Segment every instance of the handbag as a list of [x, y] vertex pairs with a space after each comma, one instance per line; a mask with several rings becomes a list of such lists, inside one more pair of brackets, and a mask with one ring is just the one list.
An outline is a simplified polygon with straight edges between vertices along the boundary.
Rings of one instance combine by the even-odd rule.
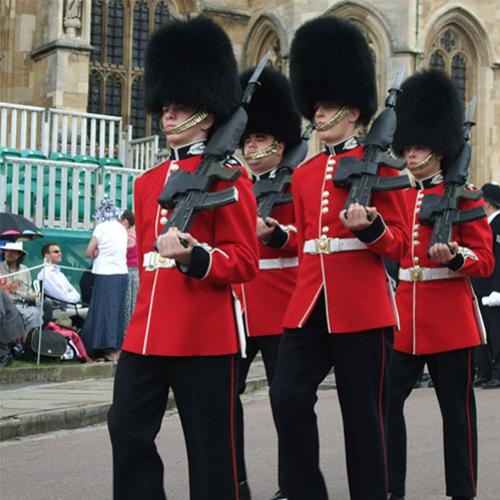
[[40, 330], [37, 327], [29, 332], [25, 341], [25, 351], [27, 360], [37, 360], [39, 350], [40, 348], [40, 359], [44, 361], [57, 361], [62, 359], [66, 352], [68, 345], [66, 338], [60, 334], [49, 330], [42, 330], [41, 342], [39, 343]]

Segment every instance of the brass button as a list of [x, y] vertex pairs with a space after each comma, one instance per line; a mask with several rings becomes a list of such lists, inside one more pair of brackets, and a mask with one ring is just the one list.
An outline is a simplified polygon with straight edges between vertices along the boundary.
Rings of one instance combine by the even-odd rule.
[[327, 233], [329, 231], [329, 227], [328, 226], [324, 226], [322, 229], [323, 234], [324, 233]]
[[332, 180], [332, 176], [331, 174], [327, 174], [326, 176], [326, 180]]
[[326, 213], [330, 212], [329, 211], [328, 207], [324, 207], [322, 210], [322, 213], [326, 214]]
[[329, 200], [327, 199], [323, 199], [322, 201], [322, 205], [327, 205], [329, 204]]
[[162, 216], [166, 216], [168, 213], [168, 209], [161, 209], [160, 213], [161, 213]]
[[160, 219], [160, 223], [161, 225], [165, 225], [168, 221], [168, 218], [166, 217], [161, 217]]
[[336, 160], [334, 159], [329, 159], [327, 163], [329, 165], [334, 165], [336, 164]]
[[172, 164], [170, 168], [173, 171], [177, 171], [179, 168], [180, 167], [176, 164]]
[[327, 249], [328, 243], [328, 241], [326, 240], [322, 240], [317, 243], [318, 248], [323, 251]]
[[329, 196], [329, 192], [328, 191], [324, 191], [322, 194], [323, 198], [325, 198]]
[[326, 170], [327, 173], [332, 173], [334, 170], [334, 168], [332, 167], [327, 167]]
[[420, 260], [418, 256], [415, 256], [414, 259], [414, 263], [417, 264], [421, 261]]
[[420, 241], [416, 240], [414, 241], [413, 242], [413, 246], [416, 246], [420, 245]]

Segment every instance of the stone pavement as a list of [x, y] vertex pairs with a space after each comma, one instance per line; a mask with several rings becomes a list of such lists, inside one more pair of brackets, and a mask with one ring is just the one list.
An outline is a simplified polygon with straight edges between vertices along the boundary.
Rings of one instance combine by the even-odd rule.
[[[112, 399], [113, 380], [112, 376], [114, 366], [110, 363], [94, 363], [87, 365], [79, 365], [32, 368], [0, 368], [0, 442], [32, 434], [38, 434], [63, 429], [72, 429], [104, 422]], [[248, 378], [246, 392], [254, 391], [267, 385], [263, 363], [257, 358], [252, 365]], [[175, 408], [175, 402], [170, 392], [168, 408]]]

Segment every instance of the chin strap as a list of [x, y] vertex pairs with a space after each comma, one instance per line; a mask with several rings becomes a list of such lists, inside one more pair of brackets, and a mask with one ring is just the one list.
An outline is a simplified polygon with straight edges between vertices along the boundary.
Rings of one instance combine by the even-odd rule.
[[186, 120], [175, 127], [165, 132], [168, 135], [178, 134], [183, 132], [187, 130], [200, 123], [208, 117], [208, 113], [204, 111], [199, 111], [191, 116]]
[[434, 153], [431, 153], [421, 162], [411, 169], [411, 172], [414, 173], [419, 172], [429, 165], [435, 158]]
[[278, 152], [279, 146], [278, 142], [275, 140], [271, 145], [267, 147], [263, 150], [250, 155], [245, 156], [246, 161], [247, 160], [257, 160], [265, 158], [274, 154]]
[[342, 106], [337, 112], [334, 116], [323, 125], [321, 127], [315, 126], [315, 128], [318, 132], [322, 132], [327, 130], [331, 128], [339, 123], [349, 114], [350, 110], [348, 107]]

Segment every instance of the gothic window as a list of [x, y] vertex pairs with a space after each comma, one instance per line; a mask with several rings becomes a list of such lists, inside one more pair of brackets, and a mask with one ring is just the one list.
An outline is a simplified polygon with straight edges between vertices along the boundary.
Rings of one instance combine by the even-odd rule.
[[91, 43], [94, 49], [91, 55], [89, 81], [88, 112], [122, 116], [124, 126], [133, 125], [133, 137], [150, 136], [155, 130], [163, 139], [163, 134], [158, 128], [156, 119], [146, 114], [144, 108], [144, 79], [144, 59], [147, 42], [152, 32], [174, 19], [168, 7], [168, 0], [91, 0]]
[[441, 71], [445, 71], [445, 63], [442, 55], [440, 51], [438, 50], [432, 53], [430, 60], [430, 65], [429, 63], [430, 68], [435, 69]]
[[471, 86], [469, 70], [469, 61], [473, 60], [470, 45], [466, 38], [462, 35], [458, 29], [448, 26], [437, 35], [432, 43], [428, 63], [430, 68], [437, 69], [444, 72], [454, 80], [458, 88], [464, 103], [468, 98], [468, 90]]
[[154, 28], [155, 30], [173, 20], [173, 19], [167, 7], [163, 1], [156, 6], [154, 17]]
[[89, 80], [88, 103], [88, 112], [93, 113], [100, 113], [101, 87], [101, 79], [97, 71], [91, 71]]
[[120, 79], [117, 75], [112, 74], [106, 79], [105, 90], [105, 114], [109, 115], [120, 116], [122, 115], [121, 105], [122, 103], [122, 87]]
[[102, 55], [101, 51], [102, 41], [102, 15], [103, 11], [102, 0], [94, 0], [92, 3], [91, 30], [91, 43], [93, 50], [91, 53], [91, 62], [100, 62]]
[[142, 76], [136, 78], [132, 84], [131, 103], [131, 123], [133, 127], [133, 134], [135, 138], [146, 136], [146, 115], [144, 107], [144, 85]]
[[132, 55], [133, 67], [138, 68], [144, 66], [144, 57], [145, 49], [149, 34], [148, 32], [149, 12], [148, 6], [141, 0], [134, 6], [133, 23], [133, 51]]
[[108, 9], [106, 39], [106, 62], [112, 64], [120, 65], [123, 61], [123, 49], [124, 29], [123, 14], [124, 16], [122, 1], [120, 0], [109, 0]]
[[466, 66], [464, 58], [461, 54], [457, 54], [452, 58], [451, 73], [451, 77], [455, 82], [458, 88], [463, 101], [465, 102], [466, 96]]

